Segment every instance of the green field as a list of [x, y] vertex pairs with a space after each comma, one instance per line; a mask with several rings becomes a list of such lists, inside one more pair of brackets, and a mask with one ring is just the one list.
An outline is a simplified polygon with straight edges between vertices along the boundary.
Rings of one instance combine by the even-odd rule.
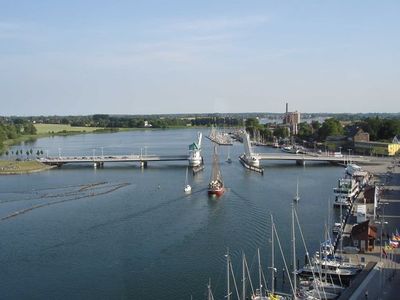
[[49, 167], [39, 162], [34, 160], [30, 161], [14, 161], [0, 160], [0, 175], [9, 174], [18, 174], [34, 172], [45, 170], [50, 168]]
[[36, 130], [37, 128], [37, 135], [53, 133], [72, 132], [78, 132], [76, 133], [83, 132], [92, 132], [96, 130], [103, 129], [99, 127], [72, 127], [71, 125], [67, 124], [35, 124]]

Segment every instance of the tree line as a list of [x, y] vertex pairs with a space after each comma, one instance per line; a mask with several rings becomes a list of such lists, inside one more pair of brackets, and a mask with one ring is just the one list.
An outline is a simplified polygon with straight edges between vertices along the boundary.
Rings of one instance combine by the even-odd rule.
[[26, 120], [22, 119], [17, 119], [12, 121], [6, 122], [4, 120], [0, 121], [0, 153], [3, 152], [4, 148], [4, 142], [11, 139], [16, 139], [21, 136], [24, 135], [36, 135], [36, 129], [34, 125], [30, 122]]
[[[327, 118], [321, 124], [319, 121], [305, 122], [298, 124], [298, 132], [295, 137], [303, 141], [316, 142], [324, 142], [328, 136], [348, 136], [350, 133], [352, 128], [360, 128], [365, 132], [369, 133], [371, 141], [384, 141], [389, 142], [396, 136], [400, 135], [400, 117], [388, 118], [381, 118], [376, 116], [374, 117], [369, 117], [359, 120], [351, 122], [344, 126], [342, 122], [336, 118]], [[248, 118], [245, 123], [246, 129], [252, 138], [258, 133], [264, 140], [271, 141], [275, 139], [289, 138], [289, 132], [288, 128], [274, 124], [260, 124], [258, 118]]]

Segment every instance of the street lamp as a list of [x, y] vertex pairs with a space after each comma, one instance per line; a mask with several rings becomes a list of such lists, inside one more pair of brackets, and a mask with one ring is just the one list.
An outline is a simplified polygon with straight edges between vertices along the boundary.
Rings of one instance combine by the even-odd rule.
[[349, 152], [348, 157], [348, 162], [350, 165], [351, 161], [351, 158], [350, 157], [352, 148], [351, 150], [349, 147], [348, 152]]

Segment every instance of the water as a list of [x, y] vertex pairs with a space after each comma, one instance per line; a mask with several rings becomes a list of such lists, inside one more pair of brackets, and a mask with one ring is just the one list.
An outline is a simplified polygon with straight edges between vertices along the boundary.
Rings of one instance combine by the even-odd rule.
[[[319, 242], [323, 240], [323, 227], [328, 218], [328, 200], [333, 198], [332, 189], [343, 172], [343, 168], [322, 164], [309, 164], [304, 167], [296, 166], [294, 162], [264, 162], [265, 170], [264, 176], [244, 169], [236, 158], [243, 152], [243, 145], [236, 142], [229, 152], [234, 163], [226, 164], [227, 148], [220, 148], [220, 165], [228, 191], [219, 199], [208, 198], [206, 189], [210, 175], [212, 148], [210, 141], [203, 139], [203, 153], [206, 167], [204, 171], [188, 177], [193, 193], [185, 195], [183, 189], [185, 181], [186, 162], [163, 162], [149, 163], [148, 169], [142, 169], [136, 164], [106, 164], [103, 170], [86, 165], [66, 165], [59, 169], [27, 175], [0, 177], [0, 261], [0, 283], [3, 299], [44, 299], [191, 299], [204, 299], [207, 281], [211, 278], [214, 295], [218, 299], [223, 299], [226, 287], [225, 264], [224, 254], [229, 246], [238, 284], [240, 285], [241, 251], [245, 251], [253, 276], [253, 284], [258, 285], [256, 253], [257, 247], [261, 248], [262, 263], [269, 281], [270, 245], [270, 216], [272, 212], [289, 264], [291, 247], [291, 207], [298, 176], [300, 200], [297, 208], [307, 245], [312, 252], [317, 250]], [[186, 154], [188, 145], [196, 139], [196, 129], [180, 130], [138, 131], [107, 134], [91, 134], [62, 137], [45, 138], [16, 148], [40, 149], [52, 155], [92, 155], [94, 147], [97, 156], [103, 150], [104, 155], [146, 152], [150, 154]], [[282, 279], [282, 260], [276, 247], [276, 263], [278, 267], [278, 280]], [[299, 241], [297, 246], [299, 260], [303, 263], [304, 251]], [[288, 280], [285, 285], [278, 283], [277, 288], [288, 290]], [[277, 150], [259, 147], [256, 152]], [[22, 212], [4, 220], [16, 211]]]

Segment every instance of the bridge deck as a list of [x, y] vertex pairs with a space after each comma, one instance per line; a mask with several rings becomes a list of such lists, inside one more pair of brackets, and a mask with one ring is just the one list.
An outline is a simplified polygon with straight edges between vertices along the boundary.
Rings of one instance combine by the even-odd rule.
[[94, 163], [117, 162], [138, 162], [161, 161], [185, 161], [189, 160], [189, 155], [165, 155], [161, 156], [157, 155], [114, 155], [112, 156], [71, 156], [51, 157], [41, 158], [39, 161], [45, 164], [55, 165], [59, 164], [74, 163]]
[[357, 163], [365, 163], [382, 162], [382, 159], [373, 157], [355, 156], [347, 156], [339, 157], [313, 154], [313, 155], [307, 154], [303, 154], [269, 153], [252, 153], [252, 157], [253, 156], [260, 160], [286, 160], [299, 161], [297, 160], [306, 161], [321, 161], [334, 162], [341, 163], [349, 161]]

